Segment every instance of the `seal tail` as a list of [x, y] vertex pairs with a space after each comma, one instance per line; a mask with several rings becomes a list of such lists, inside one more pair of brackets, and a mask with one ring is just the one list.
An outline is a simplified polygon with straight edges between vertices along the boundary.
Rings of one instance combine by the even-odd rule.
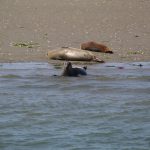
[[110, 51], [106, 51], [106, 53], [113, 54], [115, 52], [108, 50]]
[[93, 61], [101, 63], [105, 63], [105, 61], [100, 59], [95, 56], [93, 57]]
[[84, 66], [83, 69], [86, 70], [87, 70], [87, 66]]

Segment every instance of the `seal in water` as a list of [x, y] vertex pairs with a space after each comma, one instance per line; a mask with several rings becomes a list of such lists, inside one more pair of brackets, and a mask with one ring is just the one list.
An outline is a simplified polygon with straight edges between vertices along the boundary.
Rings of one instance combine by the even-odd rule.
[[86, 42], [81, 44], [81, 49], [86, 50], [88, 50], [96, 52], [110, 53], [111, 54], [114, 52], [112, 51], [106, 46], [102, 44], [97, 43], [93, 41], [89, 41], [91, 42]]
[[72, 66], [71, 62], [65, 62], [64, 65], [64, 69], [62, 75], [63, 76], [71, 76], [75, 77], [83, 75], [87, 75], [86, 71], [87, 67], [85, 65], [83, 68], [79, 67], [72, 67]]
[[92, 52], [88, 51], [75, 48], [69, 47], [64, 47], [54, 50], [52, 50], [47, 53], [48, 58], [51, 59], [59, 60], [74, 61], [94, 61], [102, 63], [105, 63], [103, 62], [105, 61], [101, 60], [95, 56]]

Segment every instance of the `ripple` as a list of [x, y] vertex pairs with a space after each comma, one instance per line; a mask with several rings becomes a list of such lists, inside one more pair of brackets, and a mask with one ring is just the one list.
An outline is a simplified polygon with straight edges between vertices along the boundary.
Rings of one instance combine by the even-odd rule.
[[[149, 102], [150, 97], [149, 92], [150, 87], [149, 82], [149, 75], [150, 71], [144, 62], [142, 68], [136, 65], [128, 64], [118, 64], [114, 63], [107, 66], [98, 64], [89, 66], [87, 70], [89, 74], [85, 77], [52, 77], [53, 74], [59, 74], [59, 69], [55, 70], [51, 65], [39, 63], [18, 63], [12, 64], [4, 64], [0, 66], [0, 128], [1, 126], [0, 135], [0, 149], [50, 149], [48, 148], [56, 149], [118, 149], [118, 147], [122, 147], [125, 149], [149, 149], [149, 126], [150, 107]], [[118, 69], [117, 66], [124, 66], [124, 69]]]
[[21, 78], [21, 76], [13, 74], [9, 74], [5, 75], [0, 75], [0, 78], [9, 78], [11, 79], [16, 78], [14, 79], [19, 78], [17, 79]]

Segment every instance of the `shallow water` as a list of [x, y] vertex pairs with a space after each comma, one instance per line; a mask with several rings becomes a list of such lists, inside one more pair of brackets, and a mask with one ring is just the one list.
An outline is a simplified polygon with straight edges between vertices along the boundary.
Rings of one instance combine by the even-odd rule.
[[[150, 62], [144, 63], [145, 62], [138, 63], [113, 63], [99, 64], [88, 66], [87, 72], [89, 76], [81, 77], [62, 77], [58, 76], [54, 77], [53, 74], [61, 74], [61, 69], [56, 69], [51, 65], [47, 63], [1, 63], [0, 66], [0, 150], [82, 150], [149, 150], [150, 146]], [[144, 66], [139, 66], [140, 63]]]

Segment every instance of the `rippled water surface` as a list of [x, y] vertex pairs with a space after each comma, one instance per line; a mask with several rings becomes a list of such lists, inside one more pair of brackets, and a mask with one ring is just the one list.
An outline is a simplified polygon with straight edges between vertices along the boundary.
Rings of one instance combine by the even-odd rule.
[[150, 62], [146, 63], [129, 63], [97, 64], [88, 66], [87, 76], [83, 77], [67, 77], [53, 76], [53, 74], [60, 74], [62, 69], [57, 69], [53, 66], [47, 63], [1, 63], [0, 66], [0, 150], [149, 150], [150, 146]]

